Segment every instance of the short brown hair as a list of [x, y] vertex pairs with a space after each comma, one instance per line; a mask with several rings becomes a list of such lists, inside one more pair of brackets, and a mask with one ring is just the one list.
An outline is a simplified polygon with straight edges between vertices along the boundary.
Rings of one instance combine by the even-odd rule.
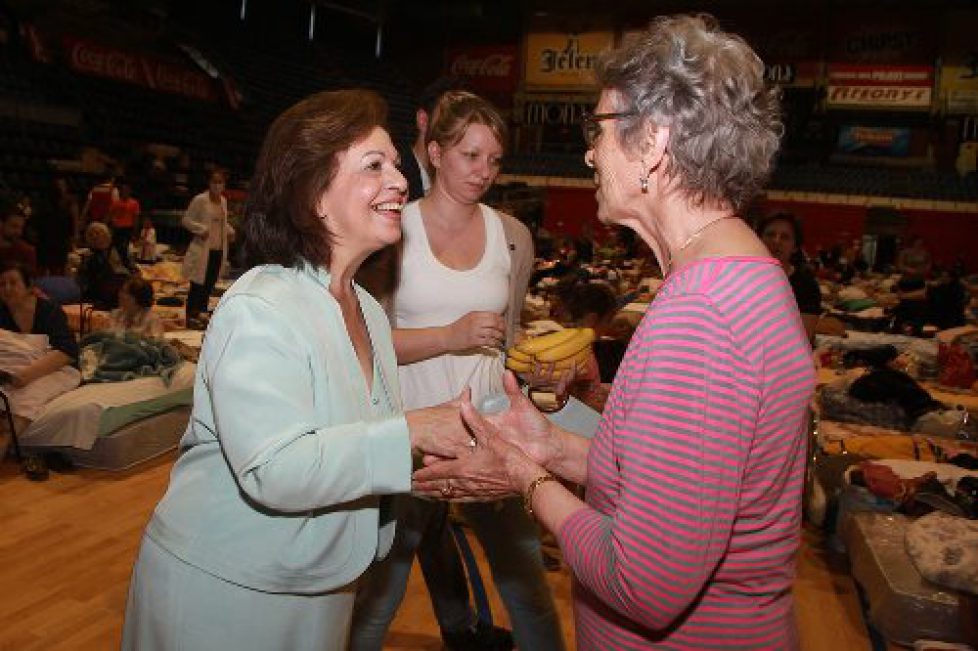
[[387, 105], [377, 93], [365, 90], [343, 90], [318, 93], [299, 102], [281, 114], [272, 124], [265, 138], [256, 166], [242, 223], [242, 256], [246, 267], [262, 264], [278, 264], [288, 267], [297, 267], [307, 263], [319, 266], [328, 264], [332, 246], [331, 236], [318, 212], [319, 201], [336, 174], [339, 154], [366, 137], [376, 127], [386, 127]]

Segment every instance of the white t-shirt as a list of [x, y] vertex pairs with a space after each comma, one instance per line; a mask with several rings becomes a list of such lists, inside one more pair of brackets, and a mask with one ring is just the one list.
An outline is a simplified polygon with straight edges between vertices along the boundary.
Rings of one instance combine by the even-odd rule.
[[[492, 208], [479, 204], [485, 225], [486, 245], [482, 258], [473, 269], [461, 271], [448, 268], [437, 259], [430, 248], [418, 201], [407, 204], [402, 213], [403, 248], [398, 283], [394, 293], [394, 325], [400, 328], [420, 328], [448, 325], [471, 311], [490, 311], [503, 314], [508, 306], [511, 260], [501, 220]], [[446, 354], [399, 367], [399, 375], [405, 409], [413, 409], [439, 404], [457, 397], [465, 386], [471, 386], [475, 403], [487, 395], [502, 392], [503, 360], [500, 349], [476, 348], [465, 352]]]

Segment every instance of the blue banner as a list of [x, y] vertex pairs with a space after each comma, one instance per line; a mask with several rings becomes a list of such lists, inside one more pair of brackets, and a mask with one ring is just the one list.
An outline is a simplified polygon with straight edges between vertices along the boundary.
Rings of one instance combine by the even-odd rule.
[[871, 156], [903, 157], [908, 155], [910, 151], [911, 132], [909, 128], [899, 127], [875, 127], [851, 125], [845, 125], [840, 130], [837, 147], [838, 151], [848, 154]]

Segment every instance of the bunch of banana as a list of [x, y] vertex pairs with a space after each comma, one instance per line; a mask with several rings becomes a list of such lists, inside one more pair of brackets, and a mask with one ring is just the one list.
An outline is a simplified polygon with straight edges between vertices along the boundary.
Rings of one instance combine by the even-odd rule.
[[590, 346], [596, 336], [592, 328], [568, 328], [562, 330], [526, 339], [507, 351], [506, 367], [518, 373], [530, 373], [539, 367], [543, 371], [551, 370], [556, 376], [572, 367], [580, 371], [584, 369], [590, 352]]

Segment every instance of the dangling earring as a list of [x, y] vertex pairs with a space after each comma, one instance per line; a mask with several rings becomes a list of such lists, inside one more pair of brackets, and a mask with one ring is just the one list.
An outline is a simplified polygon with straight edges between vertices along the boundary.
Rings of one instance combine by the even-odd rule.
[[648, 176], [640, 178], [640, 188], [643, 195], [648, 193], [649, 184], [648, 180]]

